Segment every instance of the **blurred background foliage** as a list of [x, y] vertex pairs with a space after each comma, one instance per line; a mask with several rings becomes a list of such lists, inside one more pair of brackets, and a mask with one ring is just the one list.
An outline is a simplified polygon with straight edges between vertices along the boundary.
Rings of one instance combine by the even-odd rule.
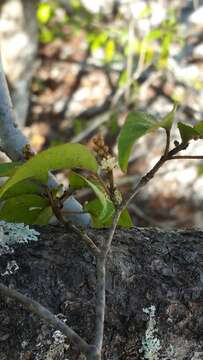
[[[142, 110], [150, 112], [159, 118], [172, 109], [174, 101], [180, 102], [175, 120], [193, 124], [202, 119], [203, 71], [203, 0], [197, 0], [64, 0], [52, 1], [10, 0], [10, 2], [20, 2], [24, 10], [29, 4], [36, 2], [36, 24], [38, 29], [36, 54], [33, 58], [32, 77], [28, 87], [29, 101], [24, 131], [37, 151], [48, 146], [70, 141], [87, 143], [91, 146], [92, 137], [101, 131], [115, 156], [117, 153], [116, 141], [119, 130], [124, 122], [127, 113], [132, 110]], [[135, 224], [167, 226], [203, 226], [203, 186], [201, 174], [201, 162], [181, 162], [171, 164], [167, 164], [157, 177], [130, 207]], [[141, 139], [132, 157], [127, 176], [117, 170], [115, 174], [122, 191], [126, 191], [133, 187], [140, 175], [150, 168], [161, 153], [164, 143], [162, 133], [158, 132]], [[203, 145], [195, 143], [191, 148], [191, 154], [203, 154]], [[27, 49], [35, 39], [32, 34], [29, 39]], [[173, 140], [179, 140], [175, 129], [172, 134]], [[25, 28], [29, 33], [29, 21], [25, 21]], [[19, 84], [22, 84], [23, 76], [21, 72]], [[14, 104], [18, 96], [14, 96]]]
[[[71, 33], [71, 37], [83, 31], [85, 34], [85, 39], [90, 49], [92, 55], [99, 56], [101, 63], [116, 66], [116, 64], [123, 65], [127, 56], [132, 52], [136, 56], [142, 56], [143, 65], [149, 64], [156, 58], [159, 67], [166, 65], [170, 50], [170, 46], [172, 42], [179, 43], [183, 45], [184, 39], [178, 28], [178, 23], [175, 14], [175, 10], [171, 4], [167, 9], [166, 16], [157, 26], [152, 26], [152, 28], [142, 33], [139, 30], [139, 26], [136, 27], [133, 20], [133, 13], [127, 17], [117, 10], [113, 17], [109, 19], [99, 13], [97, 15], [89, 13], [82, 5], [79, 0], [74, 0], [69, 2], [72, 14], [68, 14], [66, 10], [60, 7], [60, 2], [55, 1], [43, 2], [38, 5], [37, 17], [40, 28], [40, 34], [39, 38], [42, 43], [48, 43], [59, 37], [65, 38], [66, 30]], [[149, 2], [146, 2], [144, 8], [138, 13], [137, 20], [149, 19], [152, 13], [152, 9]], [[134, 36], [129, 39], [129, 17], [133, 23], [133, 28]], [[129, 11], [132, 11], [131, 6], [129, 1]], [[123, 74], [123, 79], [126, 79], [126, 74]]]

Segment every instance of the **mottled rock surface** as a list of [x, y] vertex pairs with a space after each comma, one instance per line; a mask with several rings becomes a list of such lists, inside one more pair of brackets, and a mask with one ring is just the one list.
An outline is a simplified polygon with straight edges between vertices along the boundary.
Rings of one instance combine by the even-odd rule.
[[[149, 325], [148, 321], [149, 317], [143, 310], [155, 306], [154, 338], [160, 341], [159, 360], [181, 360], [202, 359], [203, 349], [203, 249], [203, 232], [198, 230], [188, 230], [166, 231], [155, 228], [133, 228], [126, 230], [118, 230], [114, 239], [112, 249], [108, 259], [107, 268], [107, 307], [105, 321], [105, 335], [103, 351], [103, 359], [142, 360], [147, 353], [140, 352], [142, 348], [142, 341], [146, 336], [146, 330]], [[95, 260], [88, 252], [81, 239], [71, 232], [67, 233], [60, 227], [49, 226], [38, 229], [41, 233], [39, 241], [32, 242], [28, 245], [17, 245], [1, 256], [0, 266], [1, 282], [15, 288], [38, 301], [63, 319], [90, 342], [94, 334], [95, 280]], [[24, 310], [20, 304], [0, 296], [0, 360], [20, 360], [30, 359], [34, 360], [81, 359], [80, 354], [60, 333], [33, 315]], [[94, 231], [90, 230], [91, 234], [99, 244], [107, 234], [107, 230]], [[8, 264], [15, 264], [15, 266], [8, 271]]]

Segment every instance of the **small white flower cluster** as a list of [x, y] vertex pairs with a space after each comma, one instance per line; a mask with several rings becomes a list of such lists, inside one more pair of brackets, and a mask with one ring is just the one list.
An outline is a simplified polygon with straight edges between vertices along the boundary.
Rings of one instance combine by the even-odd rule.
[[109, 155], [108, 156], [108, 157], [101, 160], [101, 169], [103, 170], [110, 171], [114, 169], [117, 165], [117, 161], [116, 158]]
[[30, 229], [29, 226], [22, 223], [11, 223], [3, 221], [0, 221], [0, 246], [4, 247], [12, 245], [16, 243], [27, 243], [30, 241], [37, 241], [40, 234], [39, 232], [33, 229]]
[[117, 205], [120, 205], [122, 201], [122, 196], [121, 192], [117, 189], [115, 189], [114, 192], [114, 198]]
[[156, 326], [155, 313], [156, 309], [153, 305], [148, 308], [143, 308], [143, 312], [147, 314], [149, 317], [148, 325], [145, 333], [145, 337], [142, 340], [142, 347], [141, 352], [145, 353], [144, 354], [144, 359], [151, 360], [158, 360], [159, 358], [159, 352], [161, 348], [160, 340], [157, 336], [157, 330]]

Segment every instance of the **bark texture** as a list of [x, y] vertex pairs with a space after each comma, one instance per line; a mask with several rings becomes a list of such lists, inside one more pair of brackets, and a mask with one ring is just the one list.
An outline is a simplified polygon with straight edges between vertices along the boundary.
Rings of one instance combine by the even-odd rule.
[[[105, 320], [105, 333], [103, 351], [103, 359], [107, 360], [150, 359], [173, 360], [203, 360], [203, 232], [196, 230], [187, 230], [165, 231], [154, 228], [133, 228], [128, 230], [117, 230], [107, 264], [107, 292], [106, 296], [107, 306]], [[11, 286], [32, 297], [55, 313], [89, 342], [93, 339], [94, 331], [95, 305], [95, 261], [79, 237], [71, 232], [67, 233], [60, 227], [49, 226], [37, 229], [40, 231], [40, 240], [26, 245], [18, 245], [1, 255], [0, 267], [1, 281], [5, 284]], [[27, 312], [18, 304], [12, 300], [0, 297], [0, 360], [47, 360], [84, 359], [72, 345], [54, 329], [33, 315]], [[161, 348], [156, 357], [147, 357], [146, 352], [139, 352], [142, 348], [142, 339], [146, 337], [146, 330], [149, 326], [147, 314], [143, 312], [143, 308], [148, 308], [153, 305], [156, 307], [155, 326], [157, 330], [153, 337], [160, 340]], [[97, 243], [101, 243], [108, 230], [93, 231], [89, 233], [95, 237]], [[19, 265], [17, 271], [15, 262]]]
[[12, 101], [14, 105], [17, 125], [21, 127], [21, 128], [25, 126], [26, 118], [27, 118], [30, 101], [30, 88], [38, 45], [38, 27], [36, 15], [38, 0], [1, 0], [0, 9], [0, 41], [4, 67], [12, 97]]

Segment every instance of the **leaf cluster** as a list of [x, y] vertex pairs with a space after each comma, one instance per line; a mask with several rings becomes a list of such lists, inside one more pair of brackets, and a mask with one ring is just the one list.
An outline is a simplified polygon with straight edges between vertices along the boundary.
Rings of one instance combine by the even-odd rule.
[[[95, 153], [84, 145], [78, 144], [65, 144], [52, 147], [32, 157], [23, 163], [17, 162], [6, 163], [0, 164], [0, 176], [8, 178], [0, 188], [0, 219], [10, 222], [22, 222], [26, 224], [47, 224], [54, 214], [61, 221], [65, 223], [68, 218], [68, 213], [64, 205], [67, 198], [72, 194], [84, 188], [89, 188], [94, 195], [93, 199], [84, 204], [84, 211], [90, 213], [92, 217], [92, 222], [95, 227], [110, 227], [116, 211], [122, 203], [122, 195], [116, 187], [114, 183], [114, 176], [113, 172], [115, 165], [115, 158], [113, 158], [100, 135], [95, 142]], [[171, 150], [169, 149], [170, 143], [170, 133], [177, 105], [175, 104], [171, 112], [163, 118], [159, 120], [154, 116], [145, 112], [139, 111], [130, 112], [127, 117], [118, 137], [118, 161], [120, 168], [123, 172], [127, 171], [128, 164], [134, 144], [143, 136], [160, 128], [164, 129], [167, 135], [167, 152], [160, 160], [160, 164], [167, 160], [177, 158], [176, 154], [180, 151], [186, 149], [190, 141], [202, 138], [203, 134], [203, 121], [193, 126], [178, 122], [177, 127], [179, 131], [181, 142], [175, 141], [175, 147]], [[50, 171], [69, 169], [68, 179], [69, 181], [69, 188], [64, 189], [63, 186], [50, 184]], [[126, 208], [124, 207], [121, 213], [118, 225], [128, 227], [132, 225], [132, 221]]]

